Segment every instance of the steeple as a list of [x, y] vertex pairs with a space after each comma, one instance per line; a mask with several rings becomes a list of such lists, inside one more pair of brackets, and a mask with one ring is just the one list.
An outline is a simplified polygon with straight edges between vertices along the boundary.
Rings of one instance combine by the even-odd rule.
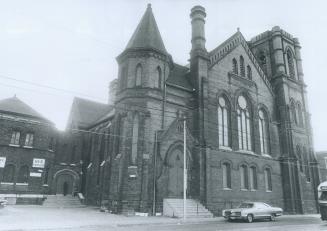
[[148, 4], [147, 9], [142, 18], [131, 38], [125, 50], [131, 49], [144, 48], [149, 48], [154, 49], [165, 54], [167, 53], [162, 39], [158, 28], [153, 14], [152, 11], [151, 4]]

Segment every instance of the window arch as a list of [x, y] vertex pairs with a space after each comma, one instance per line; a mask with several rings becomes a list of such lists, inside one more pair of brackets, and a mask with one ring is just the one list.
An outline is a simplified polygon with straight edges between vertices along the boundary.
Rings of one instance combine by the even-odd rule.
[[234, 74], [238, 74], [238, 66], [237, 61], [234, 57], [232, 61], [233, 65], [233, 72]]
[[3, 177], [2, 182], [14, 182], [15, 172], [15, 166], [11, 164], [7, 165], [6, 165], [3, 171]]
[[266, 56], [264, 51], [260, 51], [258, 54], [258, 60], [261, 67], [263, 71], [267, 74], [267, 63]]
[[297, 115], [299, 122], [299, 126], [303, 127], [304, 125], [303, 115], [302, 108], [300, 103], [298, 103], [297, 106]]
[[294, 63], [293, 55], [290, 49], [288, 49], [287, 52], [287, 59], [289, 72], [289, 76], [294, 79], [295, 78], [295, 74]]
[[230, 146], [229, 135], [229, 118], [230, 108], [228, 102], [225, 97], [221, 96], [218, 99], [218, 107], [217, 111], [218, 117], [218, 145], [221, 146], [229, 147]]
[[156, 73], [154, 83], [154, 87], [157, 88], [161, 89], [162, 81], [162, 71], [160, 67], [158, 66], [156, 69]]
[[265, 188], [267, 192], [273, 191], [272, 190], [272, 185], [271, 172], [270, 168], [265, 168], [264, 172], [265, 182]]
[[250, 169], [250, 189], [252, 190], [256, 190], [258, 189], [257, 182], [257, 168], [255, 166], [251, 166]]
[[247, 78], [250, 80], [252, 80], [252, 71], [250, 65], [247, 65]]
[[243, 150], [247, 150], [251, 151], [252, 149], [251, 136], [251, 123], [249, 105], [247, 99], [242, 95], [238, 97], [237, 108], [238, 127], [238, 131], [239, 149]]
[[268, 154], [269, 152], [269, 134], [268, 119], [267, 112], [262, 109], [260, 109], [259, 112], [259, 133], [260, 143], [261, 153], [264, 154]]
[[28, 183], [29, 174], [29, 170], [28, 166], [25, 165], [25, 166], [20, 167], [17, 180], [17, 183]]
[[246, 165], [241, 165], [240, 168], [241, 184], [241, 189], [249, 189], [248, 178], [248, 169]]
[[135, 86], [141, 86], [142, 82], [142, 78], [143, 70], [141, 64], [139, 64], [136, 66], [135, 79]]
[[138, 142], [139, 124], [139, 118], [138, 113], [135, 113], [133, 120], [133, 124], [132, 139], [132, 151], [131, 160], [131, 164], [136, 164], [137, 155], [138, 147]]
[[242, 77], [245, 77], [245, 71], [244, 60], [243, 56], [240, 56], [240, 73]]
[[226, 189], [231, 189], [231, 167], [230, 163], [223, 163], [222, 167], [223, 171], [223, 188]]

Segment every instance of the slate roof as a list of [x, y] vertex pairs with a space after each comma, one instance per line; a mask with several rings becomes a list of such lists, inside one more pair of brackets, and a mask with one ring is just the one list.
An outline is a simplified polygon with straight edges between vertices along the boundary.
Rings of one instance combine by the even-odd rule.
[[181, 87], [191, 91], [193, 90], [193, 87], [189, 80], [190, 79], [189, 72], [189, 68], [178, 64], [174, 64], [169, 76], [167, 80], [167, 83]]
[[11, 114], [13, 114], [27, 117], [31, 117], [46, 121], [47, 122], [53, 124], [53, 123], [44, 117], [38, 112], [28, 105], [15, 96], [13, 97], [1, 100], [0, 101], [0, 112]]
[[112, 109], [112, 106], [111, 106], [107, 104], [97, 102], [86, 99], [75, 97], [73, 103], [70, 114], [69, 118], [70, 118], [68, 123], [72, 123], [72, 122], [82, 127], [87, 127], [91, 125], [95, 122], [100, 118], [102, 117]]
[[162, 52], [166, 54], [167, 53], [157, 25], [154, 16], [152, 12], [152, 9], [150, 4], [148, 4], [148, 7], [136, 29], [127, 45], [126, 49], [141, 48], [151, 48]]

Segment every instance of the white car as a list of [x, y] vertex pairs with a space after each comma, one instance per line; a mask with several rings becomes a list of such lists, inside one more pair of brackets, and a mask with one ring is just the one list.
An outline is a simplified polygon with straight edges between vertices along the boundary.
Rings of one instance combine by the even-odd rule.
[[273, 207], [265, 203], [261, 202], [242, 202], [237, 208], [224, 210], [222, 212], [223, 217], [229, 221], [236, 220], [245, 220], [250, 223], [254, 221], [252, 220], [259, 219], [269, 219], [273, 222], [277, 216], [281, 216], [283, 212], [282, 208], [277, 207]]

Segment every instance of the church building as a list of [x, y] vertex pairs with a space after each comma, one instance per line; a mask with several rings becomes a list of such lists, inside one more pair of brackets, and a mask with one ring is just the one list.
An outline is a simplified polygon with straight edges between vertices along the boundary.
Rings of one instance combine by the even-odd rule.
[[67, 132], [83, 140], [80, 157], [81, 171], [80, 188], [89, 204], [108, 206], [110, 210], [118, 212], [130, 211], [152, 213], [162, 212], [166, 201], [172, 198], [183, 199], [183, 163], [184, 121], [186, 121], [187, 198], [199, 202], [215, 215], [220, 215], [223, 209], [232, 207], [243, 201], [260, 201], [284, 208], [285, 213], [313, 213], [317, 211], [316, 189], [319, 182], [318, 167], [313, 148], [310, 115], [308, 109], [307, 92], [303, 74], [299, 40], [277, 26], [247, 41], [239, 30], [225, 41], [212, 50], [207, 50], [205, 32], [206, 10], [201, 6], [196, 6], [191, 9], [192, 46], [189, 62], [182, 65], [175, 63], [172, 57], [166, 49], [158, 28], [150, 4], [147, 9], [125, 49], [117, 58], [119, 69], [118, 77], [110, 87], [114, 96], [110, 104], [101, 104], [76, 98], [71, 111]]

